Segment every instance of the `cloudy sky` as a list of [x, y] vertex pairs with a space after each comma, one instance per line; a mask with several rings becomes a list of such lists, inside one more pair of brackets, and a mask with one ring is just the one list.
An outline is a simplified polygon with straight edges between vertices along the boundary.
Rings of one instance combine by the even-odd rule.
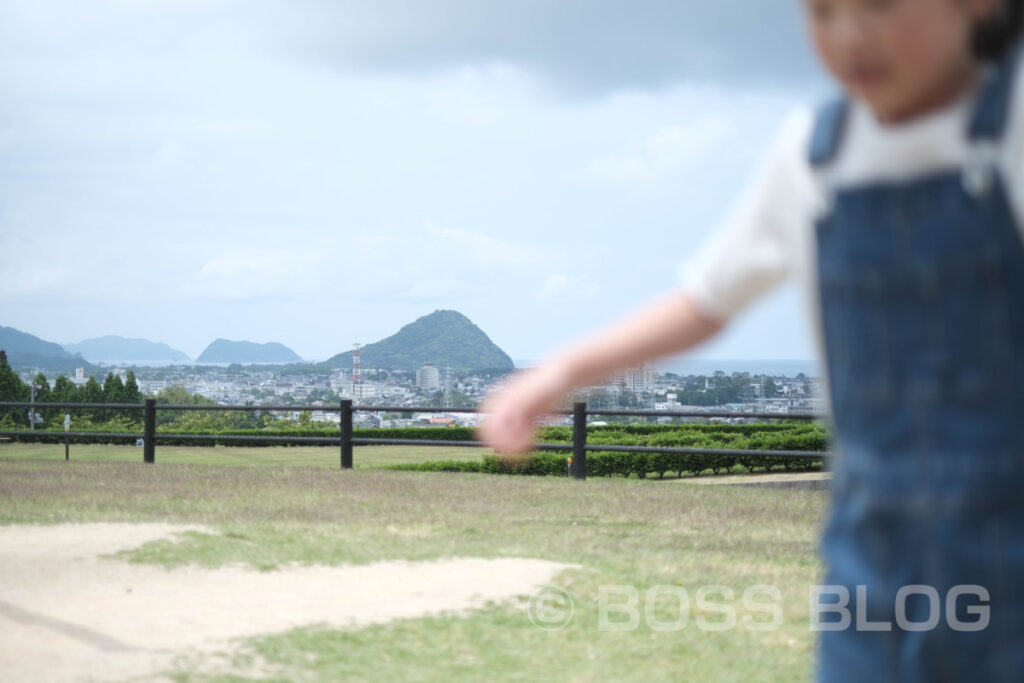
[[[0, 322], [57, 342], [73, 342], [105, 334], [145, 337], [196, 355], [215, 337], [283, 342], [307, 359], [319, 359], [390, 334], [409, 321], [442, 307], [465, 313], [516, 359], [535, 359], [596, 329], [675, 284], [678, 269], [725, 216], [788, 111], [819, 98], [826, 86], [805, 45], [797, 0], [94, 0], [0, 0]], [[808, 358], [811, 354], [801, 303], [791, 285], [744, 313], [720, 339], [696, 352], [708, 358]]]

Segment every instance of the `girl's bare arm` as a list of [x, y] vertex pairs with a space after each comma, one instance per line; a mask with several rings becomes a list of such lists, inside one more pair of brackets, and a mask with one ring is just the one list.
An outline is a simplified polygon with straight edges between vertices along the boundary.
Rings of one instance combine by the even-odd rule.
[[534, 438], [536, 418], [556, 409], [573, 387], [601, 380], [616, 370], [688, 349], [711, 337], [725, 324], [702, 313], [686, 294], [674, 290], [598, 335], [557, 355], [540, 367], [519, 373], [486, 400], [482, 409], [487, 415], [480, 429], [481, 438], [499, 452], [520, 453], [528, 450]]

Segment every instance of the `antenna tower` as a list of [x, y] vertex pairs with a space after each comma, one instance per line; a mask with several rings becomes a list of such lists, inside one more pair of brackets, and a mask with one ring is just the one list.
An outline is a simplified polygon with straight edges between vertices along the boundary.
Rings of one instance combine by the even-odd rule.
[[362, 378], [360, 364], [360, 351], [362, 344], [356, 341], [353, 345], [353, 360], [352, 383], [352, 392], [354, 398], [362, 398]]
[[453, 407], [453, 400], [451, 388], [452, 382], [452, 371], [450, 365], [445, 367], [444, 378], [443, 401], [443, 408], [449, 409]]

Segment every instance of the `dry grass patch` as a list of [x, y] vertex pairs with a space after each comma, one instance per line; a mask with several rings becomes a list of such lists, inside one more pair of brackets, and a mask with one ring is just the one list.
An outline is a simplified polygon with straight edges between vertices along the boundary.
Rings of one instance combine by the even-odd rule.
[[[169, 464], [0, 461], [0, 522], [157, 521], [206, 524], [221, 534], [188, 534], [178, 543], [157, 541], [119, 556], [126, 560], [169, 567], [241, 563], [266, 570], [287, 565], [327, 565], [397, 559], [424, 560], [451, 557], [527, 557], [581, 565], [558, 579], [574, 600], [577, 612], [570, 626], [552, 634], [535, 629], [520, 606], [494, 606], [465, 619], [439, 617], [408, 620], [351, 631], [311, 628], [250, 641], [237, 656], [280, 668], [282, 678], [450, 680], [565, 678], [570, 681], [595, 679], [806, 680], [810, 674], [812, 638], [808, 628], [807, 591], [821, 571], [816, 555], [819, 528], [827, 501], [824, 492], [732, 487], [669, 486], [652, 481], [605, 479], [577, 482], [564, 479], [457, 474], [327, 470], [308, 467], [217, 467]], [[643, 625], [631, 633], [610, 633], [599, 630], [598, 599], [601, 585], [634, 585], [641, 594], [654, 585], [728, 584], [739, 593], [752, 584], [774, 584], [781, 590], [784, 625], [774, 633], [705, 633], [695, 628], [664, 634]], [[203, 680], [198, 665], [182, 664], [178, 677]]]

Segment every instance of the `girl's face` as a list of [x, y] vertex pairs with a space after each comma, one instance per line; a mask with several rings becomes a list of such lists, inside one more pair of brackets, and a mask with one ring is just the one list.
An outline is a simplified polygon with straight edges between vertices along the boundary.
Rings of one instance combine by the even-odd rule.
[[882, 122], [894, 123], [926, 113], [955, 99], [974, 80], [978, 65], [971, 51], [970, 42], [974, 26], [997, 10], [1002, 0], [804, 0], [810, 30], [815, 48], [828, 69], [850, 95], [865, 102]]

